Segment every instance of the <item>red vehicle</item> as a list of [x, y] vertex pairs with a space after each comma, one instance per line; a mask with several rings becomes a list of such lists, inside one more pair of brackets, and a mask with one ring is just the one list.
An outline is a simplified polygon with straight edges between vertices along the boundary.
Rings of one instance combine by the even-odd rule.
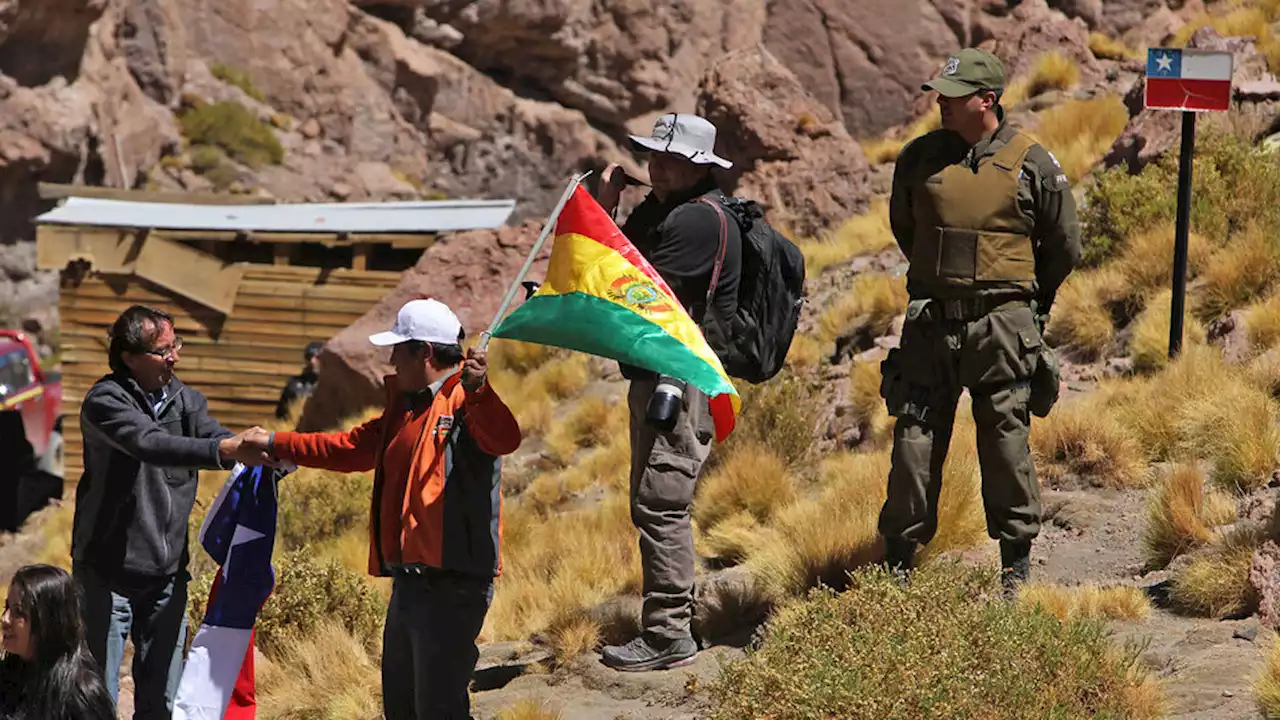
[[0, 330], [0, 530], [16, 530], [30, 513], [42, 507], [51, 499], [61, 497], [63, 482], [63, 445], [61, 431], [61, 414], [62, 386], [60, 374], [45, 372], [39, 365], [38, 354], [26, 334], [12, 330]]

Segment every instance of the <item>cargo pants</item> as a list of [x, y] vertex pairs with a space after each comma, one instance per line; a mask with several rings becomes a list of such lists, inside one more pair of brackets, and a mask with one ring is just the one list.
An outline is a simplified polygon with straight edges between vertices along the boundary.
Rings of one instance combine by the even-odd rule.
[[695, 570], [695, 558], [690, 513], [697, 477], [711, 449], [714, 429], [707, 397], [691, 386], [685, 389], [683, 405], [672, 431], [660, 432], [645, 422], [646, 408], [658, 381], [654, 379], [633, 379], [628, 393], [631, 450], [630, 489], [631, 518], [638, 531], [643, 578], [642, 626], [647, 635], [672, 640], [690, 636]]
[[1042, 338], [1030, 305], [1017, 301], [1000, 305], [987, 314], [965, 320], [946, 319], [941, 302], [934, 300], [911, 302], [899, 349], [892, 350], [883, 365], [882, 391], [890, 414], [897, 417], [886, 500], [879, 518], [879, 531], [886, 541], [929, 542], [935, 534], [943, 470], [962, 386], [970, 391], [988, 534], [991, 538], [1013, 543], [1029, 542], [1039, 534], [1041, 513], [1039, 488], [1029, 447], [1031, 377], [1038, 365]]

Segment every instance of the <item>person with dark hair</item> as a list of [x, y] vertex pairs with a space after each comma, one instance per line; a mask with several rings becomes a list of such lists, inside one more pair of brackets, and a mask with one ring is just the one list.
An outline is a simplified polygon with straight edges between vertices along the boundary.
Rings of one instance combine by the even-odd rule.
[[278, 401], [275, 413], [276, 419], [287, 419], [293, 406], [310, 395], [319, 379], [320, 370], [319, 355], [324, 343], [317, 341], [308, 344], [304, 352], [304, 365], [302, 372], [289, 378]]
[[492, 599], [495, 576], [500, 572], [501, 456], [516, 451], [522, 438], [515, 418], [487, 381], [486, 352], [472, 349], [464, 354], [461, 343], [465, 336], [457, 316], [444, 304], [432, 299], [411, 300], [400, 309], [393, 329], [370, 336], [371, 344], [392, 347], [391, 362], [397, 373], [386, 378], [387, 402], [383, 415], [348, 432], [325, 433], [261, 432], [249, 435], [245, 441], [297, 465], [346, 472], [375, 470], [371, 509], [369, 574], [395, 578], [385, 625], [382, 659], [383, 702], [386, 720], [466, 720], [469, 716], [468, 686], [479, 654], [475, 643]]
[[81, 600], [76, 582], [64, 570], [47, 565], [29, 565], [18, 570], [11, 581], [0, 622], [0, 720], [115, 720], [116, 715], [99, 668], [87, 649], [81, 615]]
[[103, 669], [107, 691], [115, 700], [126, 637], [132, 636], [134, 650], [135, 718], [169, 718], [181, 673], [186, 627], [188, 544], [188, 520], [196, 495], [199, 469], [229, 469], [238, 461], [257, 466], [271, 462], [209, 416], [207, 400], [200, 392], [184, 385], [174, 374], [183, 340], [175, 335], [173, 319], [166, 311], [135, 305], [124, 311], [111, 327], [109, 361], [112, 372], [98, 380], [86, 394], [80, 409], [80, 427], [83, 435], [84, 473], [77, 487], [72, 544], [73, 575], [84, 592], [83, 615], [88, 648]]

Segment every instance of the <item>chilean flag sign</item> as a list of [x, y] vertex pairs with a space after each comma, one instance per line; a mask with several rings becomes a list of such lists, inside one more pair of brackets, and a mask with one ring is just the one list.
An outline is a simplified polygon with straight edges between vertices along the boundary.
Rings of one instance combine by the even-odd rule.
[[1232, 93], [1233, 55], [1229, 52], [1215, 52], [1173, 48], [1150, 48], [1148, 54], [1146, 78], [1145, 107], [1191, 111], [1225, 111], [1229, 109]]
[[277, 481], [295, 467], [275, 469], [237, 464], [211, 507], [199, 533], [199, 543], [221, 567], [211, 590], [204, 621], [194, 638], [175, 701], [173, 720], [253, 720], [256, 709], [253, 667], [253, 629], [258, 611], [275, 587], [271, 557], [276, 533]]

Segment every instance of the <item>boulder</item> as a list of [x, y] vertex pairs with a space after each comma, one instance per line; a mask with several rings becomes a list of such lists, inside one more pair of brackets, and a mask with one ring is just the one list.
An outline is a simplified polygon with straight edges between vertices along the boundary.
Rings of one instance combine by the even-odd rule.
[[830, 110], [805, 90], [800, 81], [762, 46], [727, 55], [711, 69], [702, 84], [697, 111], [716, 124], [721, 152], [736, 165], [724, 174], [723, 183], [739, 195], [758, 200], [769, 212], [770, 220], [802, 236], [813, 235], [866, 209], [869, 197], [869, 165], [860, 147]]
[[[417, 297], [436, 297], [451, 307], [460, 319], [468, 336], [475, 336], [487, 329], [507, 290], [541, 230], [541, 224], [531, 221], [519, 226], [510, 226], [491, 231], [470, 231], [447, 236], [425, 251], [414, 267], [404, 273], [396, 288], [387, 294], [361, 318], [330, 340], [320, 356], [322, 378], [304, 406], [298, 428], [304, 431], [332, 427], [344, 418], [370, 407], [384, 404], [383, 377], [390, 372], [388, 350], [370, 345], [368, 335], [391, 328], [402, 304]], [[543, 276], [552, 244], [546, 243], [527, 277], [537, 280]]]
[[1273, 630], [1280, 630], [1280, 546], [1273, 540], [1268, 540], [1254, 554], [1249, 573], [1249, 581], [1259, 600], [1259, 619], [1261, 624]]

